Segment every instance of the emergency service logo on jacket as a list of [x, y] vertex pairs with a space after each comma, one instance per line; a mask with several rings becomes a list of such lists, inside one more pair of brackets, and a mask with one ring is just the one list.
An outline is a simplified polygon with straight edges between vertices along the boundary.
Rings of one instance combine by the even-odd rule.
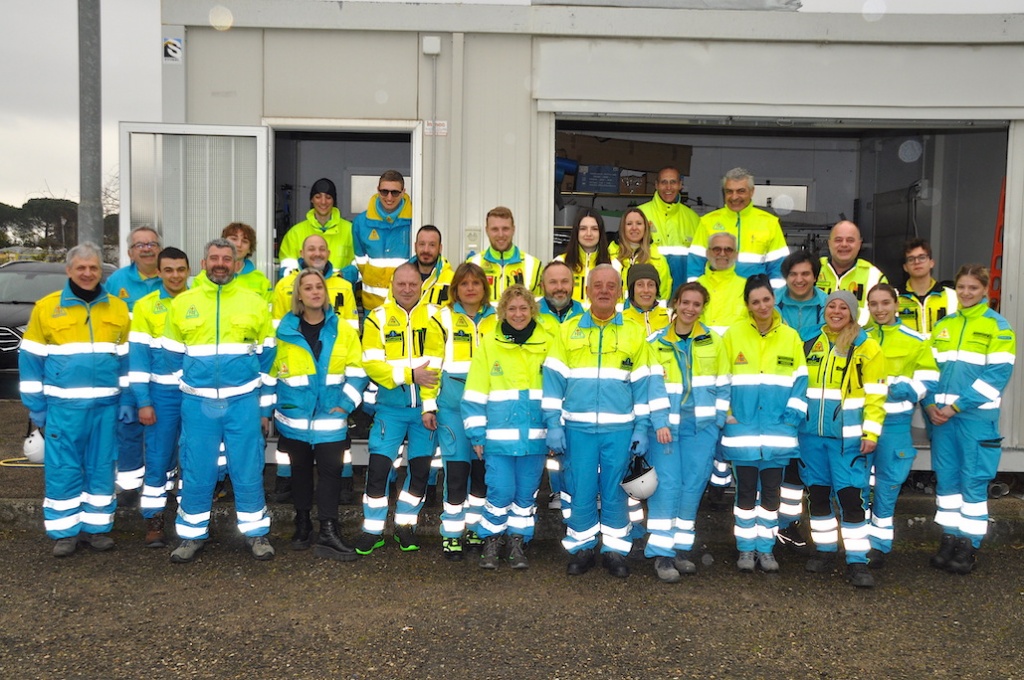
[[499, 361], [495, 361], [492, 367], [491, 371], [491, 375], [495, 376], [499, 376], [503, 375], [503, 371], [501, 365]]
[[741, 351], [737, 356], [734, 362], [734, 365], [745, 365], [749, 363]]
[[186, 313], [185, 318], [190, 319], [198, 318], [199, 314], [198, 310], [195, 305], [190, 305], [190, 306]]
[[368, 237], [368, 240], [380, 240], [379, 234], [378, 233], [376, 229], [372, 229]]

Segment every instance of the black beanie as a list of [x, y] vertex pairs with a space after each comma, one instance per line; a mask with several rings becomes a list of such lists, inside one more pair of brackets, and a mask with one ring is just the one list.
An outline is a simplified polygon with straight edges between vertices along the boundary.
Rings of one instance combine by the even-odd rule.
[[335, 185], [329, 178], [320, 178], [311, 186], [309, 199], [312, 200], [315, 195], [319, 193], [325, 193], [331, 196], [336, 207], [337, 205], [337, 194]]
[[627, 290], [629, 299], [633, 299], [633, 289], [636, 281], [642, 279], [650, 279], [655, 282], [656, 288], [660, 290], [660, 277], [656, 269], [652, 264], [645, 263], [630, 265], [627, 274]]

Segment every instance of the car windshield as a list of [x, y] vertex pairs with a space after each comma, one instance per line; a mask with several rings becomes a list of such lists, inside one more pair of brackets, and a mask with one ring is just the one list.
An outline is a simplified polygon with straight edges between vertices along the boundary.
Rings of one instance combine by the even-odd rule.
[[61, 271], [45, 272], [27, 272], [23, 270], [4, 271], [0, 269], [0, 303], [15, 304], [33, 304], [38, 300], [46, 295], [63, 287], [68, 278], [65, 272]]

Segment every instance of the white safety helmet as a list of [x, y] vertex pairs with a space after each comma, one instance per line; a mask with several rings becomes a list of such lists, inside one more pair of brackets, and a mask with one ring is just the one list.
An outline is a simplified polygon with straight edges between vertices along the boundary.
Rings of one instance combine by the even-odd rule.
[[41, 464], [44, 460], [45, 441], [39, 429], [34, 429], [29, 436], [25, 438], [23, 445], [24, 456], [32, 463]]
[[633, 456], [627, 473], [621, 484], [621, 486], [628, 496], [636, 500], [644, 500], [653, 495], [658, 485], [657, 471], [647, 463], [646, 459], [638, 456]]

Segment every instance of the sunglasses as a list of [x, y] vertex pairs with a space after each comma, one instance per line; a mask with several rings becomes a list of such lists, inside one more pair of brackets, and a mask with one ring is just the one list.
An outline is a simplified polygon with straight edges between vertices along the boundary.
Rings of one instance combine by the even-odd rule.
[[709, 249], [716, 254], [730, 254], [735, 252], [735, 248], [729, 247], [713, 247]]
[[378, 193], [383, 197], [391, 196], [392, 197], [397, 197], [401, 196], [404, 192], [403, 190], [378, 189]]

